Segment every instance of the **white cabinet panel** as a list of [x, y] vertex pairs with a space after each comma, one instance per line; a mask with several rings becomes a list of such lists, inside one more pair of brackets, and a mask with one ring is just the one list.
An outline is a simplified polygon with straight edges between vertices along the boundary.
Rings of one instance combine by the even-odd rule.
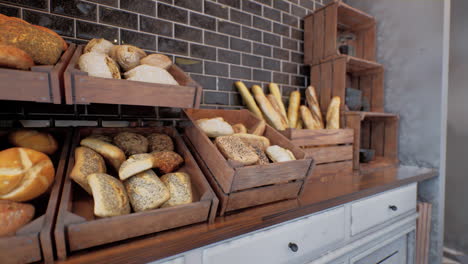
[[374, 248], [367, 251], [353, 258], [352, 257], [351, 263], [354, 264], [402, 264], [406, 263], [407, 249], [408, 246], [407, 241], [407, 235], [405, 235], [397, 239], [392, 242], [385, 244], [381, 247], [376, 249]]
[[[174, 259], [173, 259], [162, 262], [156, 262], [154, 263], [161, 264], [185, 264], [185, 258], [183, 257], [179, 257]], [[149, 264], [151, 264], [150, 262]]]

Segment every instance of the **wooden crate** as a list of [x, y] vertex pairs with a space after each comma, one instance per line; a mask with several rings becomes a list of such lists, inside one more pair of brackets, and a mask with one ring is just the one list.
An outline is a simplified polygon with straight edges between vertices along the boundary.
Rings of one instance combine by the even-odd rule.
[[367, 61], [348, 56], [343, 55], [325, 61], [317, 65], [311, 66], [311, 84], [315, 87], [319, 97], [319, 101], [322, 113], [326, 113], [330, 101], [333, 96], [339, 96], [342, 102], [341, 109], [343, 111], [347, 110], [345, 103], [345, 88], [353, 88], [361, 90], [363, 97], [369, 101], [371, 112], [384, 112], [384, 71], [383, 66], [377, 63]]
[[30, 71], [12, 69], [0, 68], [0, 79], [2, 80], [0, 83], [0, 100], [7, 100], [28, 101], [60, 104], [63, 96], [63, 73], [75, 50], [75, 44], [69, 43], [69, 47], [62, 55], [55, 65], [43, 65], [33, 66]]
[[171, 85], [132, 81], [121, 79], [110, 79], [88, 76], [86, 72], [79, 70], [78, 64], [78, 60], [83, 51], [83, 45], [77, 47], [75, 52], [71, 60], [64, 73], [66, 102], [68, 104], [78, 104], [101, 103], [116, 104], [139, 105], [190, 108], [198, 108], [200, 103], [201, 96], [203, 88], [185, 73], [177, 66], [173, 64], [168, 71], [180, 85]]
[[353, 33], [356, 39], [348, 42], [351, 45], [355, 48], [355, 57], [371, 61], [375, 61], [376, 45], [376, 23], [373, 17], [340, 1], [336, 1], [316, 10], [311, 14], [304, 18], [304, 63], [310, 65], [315, 65], [320, 63], [325, 59], [340, 55], [338, 43], [338, 36], [343, 33]]
[[[58, 259], [63, 260], [72, 252], [148, 234], [206, 221], [213, 222], [215, 217], [218, 200], [182, 139], [175, 129], [171, 127], [147, 127], [145, 128], [84, 128], [78, 129], [74, 137], [59, 210], [54, 234]], [[184, 165], [178, 170], [188, 173], [191, 177], [194, 202], [189, 204], [166, 208], [162, 208], [120, 216], [105, 218], [95, 217], [93, 213], [93, 198], [78, 185], [70, 179], [69, 175], [74, 165], [74, 149], [78, 146], [81, 139], [91, 134], [115, 134], [123, 131], [134, 132], [146, 135], [154, 132], [168, 134], [174, 141], [175, 151], [181, 155], [185, 161]]]
[[192, 123], [185, 128], [185, 134], [192, 146], [192, 150], [199, 156], [208, 169], [205, 173], [209, 180], [212, 175], [211, 182], [220, 199], [221, 205], [219, 211], [221, 215], [226, 212], [285, 199], [297, 197], [314, 164], [311, 158], [307, 158], [302, 150], [273, 128], [267, 125], [264, 136], [270, 139], [271, 145], [278, 145], [292, 151], [297, 160], [287, 162], [237, 167], [228, 162], [216, 147], [196, 123], [198, 119], [207, 118], [222, 117], [230, 124], [243, 123], [249, 130], [259, 124], [259, 120], [247, 110], [225, 110], [189, 109], [184, 111]]
[[419, 214], [417, 221], [416, 234], [416, 264], [429, 264], [429, 249], [431, 228], [431, 224], [432, 204], [424, 202], [418, 202], [417, 206], [417, 210]]
[[[60, 195], [63, 184], [64, 174], [72, 136], [73, 130], [68, 128], [33, 128], [36, 130], [47, 132], [53, 135], [59, 143], [59, 150], [50, 157], [54, 165], [55, 171], [55, 177], [54, 182], [49, 191], [43, 195], [31, 201], [27, 202], [35, 206], [35, 215], [32, 221], [17, 231], [14, 236], [0, 237], [0, 259], [2, 263], [30, 263], [40, 261], [44, 263], [53, 263], [54, 259], [54, 249], [52, 237], [52, 230], [55, 223], [57, 210], [60, 200]], [[2, 130], [0, 133], [0, 150], [12, 147], [8, 144], [7, 136], [9, 132], [13, 131]]]
[[[383, 168], [395, 167], [399, 164], [398, 155], [398, 140], [399, 116], [394, 114], [384, 113], [358, 112], [343, 112], [345, 127], [354, 129], [354, 169], [364, 172], [368, 172]], [[368, 163], [360, 163], [359, 158], [359, 150], [362, 148], [375, 150], [375, 159]]]

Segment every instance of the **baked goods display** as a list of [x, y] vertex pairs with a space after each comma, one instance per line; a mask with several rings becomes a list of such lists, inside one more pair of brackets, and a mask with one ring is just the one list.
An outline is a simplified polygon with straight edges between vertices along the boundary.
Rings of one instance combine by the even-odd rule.
[[251, 146], [244, 142], [241, 138], [233, 136], [220, 136], [215, 139], [216, 145], [220, 151], [227, 160], [231, 160], [239, 162], [244, 165], [251, 165], [256, 163], [259, 158], [255, 151]]
[[270, 159], [274, 162], [282, 162], [295, 160], [295, 158], [292, 152], [289, 150], [276, 145], [272, 146], [271, 146], [266, 149], [266, 153]]
[[[132, 208], [137, 212], [142, 211], [149, 210], [160, 207], [162, 205], [171, 198], [171, 194], [168, 187], [152, 170], [147, 170], [130, 178], [126, 181], [124, 183]], [[174, 196], [178, 195], [177, 192], [173, 192]]]

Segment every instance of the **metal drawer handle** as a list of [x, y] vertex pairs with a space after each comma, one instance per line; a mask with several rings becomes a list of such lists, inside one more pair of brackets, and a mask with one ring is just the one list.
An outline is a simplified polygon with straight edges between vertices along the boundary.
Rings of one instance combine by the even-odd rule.
[[390, 205], [389, 208], [390, 209], [393, 211], [397, 211], [398, 209], [398, 207], [394, 205]]
[[297, 252], [298, 250], [299, 249], [297, 244], [290, 242], [288, 245], [288, 247], [292, 250], [290, 251]]

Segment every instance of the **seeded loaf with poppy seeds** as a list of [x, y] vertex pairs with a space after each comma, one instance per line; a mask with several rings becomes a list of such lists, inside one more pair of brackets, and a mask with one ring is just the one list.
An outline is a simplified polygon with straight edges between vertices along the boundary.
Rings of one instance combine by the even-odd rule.
[[124, 151], [124, 153], [128, 156], [136, 154], [147, 153], [148, 149], [148, 142], [147, 138], [139, 134], [130, 132], [121, 132], [116, 135], [113, 139], [113, 143]]
[[121, 149], [114, 145], [95, 138], [89, 138], [89, 137], [81, 140], [80, 145], [87, 147], [92, 149], [101, 155], [107, 163], [108, 162], [115, 170], [115, 171], [119, 171], [120, 166], [124, 162], [126, 158], [125, 153]]
[[254, 149], [250, 146], [242, 141], [241, 137], [231, 136], [220, 136], [215, 139], [215, 143], [218, 148], [224, 157], [228, 160], [232, 160], [237, 161], [245, 165], [250, 165], [254, 164], [258, 162], [259, 158]]
[[75, 150], [75, 163], [70, 175], [71, 178], [90, 194], [93, 194], [87, 180], [88, 175], [95, 173], [106, 173], [106, 167], [105, 162], [101, 155], [100, 155], [93, 150], [89, 148], [85, 147], [77, 147]]
[[169, 190], [163, 182], [159, 178], [154, 172], [154, 171], [150, 169], [133, 176], [126, 180], [125, 180], [124, 184], [132, 207], [135, 212], [149, 210], [160, 207], [164, 203], [170, 198], [170, 194]]
[[174, 151], [174, 144], [170, 136], [169, 136], [165, 134], [157, 133], [153, 133], [147, 136], [149, 147], [149, 151], [151, 152], [170, 151]]
[[88, 183], [91, 188], [93, 196], [94, 202], [94, 215], [101, 217], [108, 217], [129, 214], [131, 210], [128, 197], [124, 186], [121, 181], [107, 174], [103, 173], [95, 173], [88, 176]]
[[190, 177], [188, 174], [181, 172], [172, 173], [166, 174], [161, 177], [162, 182], [166, 185], [169, 190], [170, 194], [170, 199], [163, 204], [162, 207], [170, 207], [178, 205], [187, 204], [191, 203], [193, 201], [193, 197]]

